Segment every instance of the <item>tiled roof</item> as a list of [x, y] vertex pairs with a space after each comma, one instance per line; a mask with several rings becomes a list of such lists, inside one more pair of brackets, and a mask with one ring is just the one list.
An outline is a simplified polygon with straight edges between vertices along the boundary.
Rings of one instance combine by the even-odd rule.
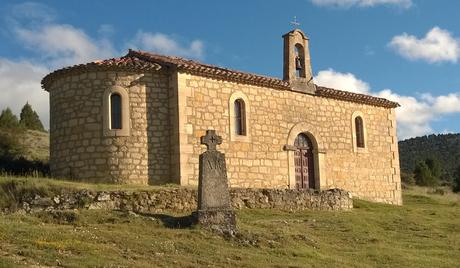
[[395, 102], [382, 98], [372, 96], [364, 94], [354, 93], [352, 92], [339, 90], [325, 87], [317, 86], [316, 95], [324, 97], [336, 99], [340, 100], [351, 101], [359, 103], [372, 105], [385, 107], [390, 108], [395, 108], [401, 106], [396, 102]]
[[62, 75], [70, 73], [74, 74], [79, 73], [83, 73], [89, 70], [114, 70], [137, 71], [142, 71], [157, 70], [161, 69], [161, 65], [156, 63], [150, 62], [134, 57], [128, 56], [122, 57], [96, 61], [85, 64], [81, 64], [68, 67], [57, 70], [49, 74], [43, 78], [42, 83], [42, 87], [46, 90], [48, 87], [54, 80]]
[[[109, 70], [114, 69], [140, 72], [138, 71], [158, 70], [162, 68], [176, 70], [192, 74], [224, 80], [228, 81], [244, 83], [258, 86], [267, 87], [283, 90], [291, 90], [290, 82], [284, 80], [260, 75], [233, 70], [203, 63], [178, 57], [167, 56], [141, 51], [129, 50], [128, 54], [124, 57], [93, 62], [60, 69], [49, 74], [42, 80], [42, 85], [45, 90], [52, 81], [62, 74], [73, 72], [84, 72], [88, 69], [105, 69]], [[394, 108], [399, 106], [399, 104], [385, 99], [363, 94], [354, 93], [335, 89], [317, 86], [315, 94], [318, 96], [371, 105], [389, 108]]]
[[130, 50], [127, 56], [137, 57], [144, 60], [157, 63], [164, 65], [171, 66], [178, 69], [178, 70], [193, 74], [216, 78], [229, 81], [247, 83], [259, 86], [265, 86], [280, 89], [289, 89], [289, 82], [282, 80], [270, 77], [238, 71], [207, 64], [205, 64], [195, 61], [177, 57], [166, 56], [147, 52]]

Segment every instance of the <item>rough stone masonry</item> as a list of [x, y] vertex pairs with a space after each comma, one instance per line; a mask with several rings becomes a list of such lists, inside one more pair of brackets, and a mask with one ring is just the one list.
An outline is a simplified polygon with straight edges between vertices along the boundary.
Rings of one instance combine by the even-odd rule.
[[198, 209], [196, 213], [198, 223], [209, 228], [225, 232], [231, 232], [236, 230], [236, 223], [235, 214], [231, 208], [230, 196], [229, 192], [225, 156], [226, 155], [216, 150], [216, 146], [222, 143], [222, 137], [218, 136], [214, 130], [207, 130], [206, 135], [201, 137], [201, 144], [207, 145], [207, 151], [201, 154], [199, 160], [200, 171], [199, 174], [198, 197]]
[[[230, 188], [296, 189], [298, 180], [314, 179], [308, 189], [321, 191], [338, 188], [351, 192], [355, 198], [402, 205], [398, 146], [396, 131], [396, 108], [400, 105], [386, 99], [313, 85], [309, 47], [310, 39], [298, 28], [284, 35], [284, 77], [281, 79], [233, 70], [181, 58], [130, 50], [125, 56], [63, 68], [46, 76], [41, 83], [50, 96], [50, 168], [53, 177], [104, 183], [158, 185], [170, 183], [194, 187], [198, 185], [199, 159], [202, 149], [199, 140], [211, 126], [226, 142], [219, 147], [225, 157]], [[111, 126], [112, 97], [121, 97], [121, 113], [117, 113], [122, 129]], [[312, 149], [306, 161], [297, 161], [302, 149], [295, 144], [299, 137], [308, 137]], [[309, 171], [298, 174], [304, 163], [311, 163]], [[361, 123], [360, 132], [356, 124], [358, 118]], [[362, 146], [358, 146], [358, 137], [362, 137]]]

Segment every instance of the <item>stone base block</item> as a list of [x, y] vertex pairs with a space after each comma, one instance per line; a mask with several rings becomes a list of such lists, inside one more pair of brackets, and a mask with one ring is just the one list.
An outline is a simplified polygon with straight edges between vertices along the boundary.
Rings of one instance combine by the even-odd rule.
[[197, 223], [201, 224], [203, 227], [207, 228], [226, 234], [233, 234], [237, 231], [236, 224], [236, 217], [234, 211], [228, 209], [228, 210], [223, 209], [221, 210], [199, 210], [194, 213]]

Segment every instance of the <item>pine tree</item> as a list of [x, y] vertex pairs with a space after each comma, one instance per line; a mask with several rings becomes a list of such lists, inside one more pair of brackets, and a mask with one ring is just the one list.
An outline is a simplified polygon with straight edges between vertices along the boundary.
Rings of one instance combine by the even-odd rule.
[[16, 115], [14, 115], [9, 107], [8, 107], [2, 111], [0, 115], [0, 127], [3, 128], [17, 128], [19, 125], [18, 119], [17, 119]]
[[20, 120], [19, 122], [22, 127], [33, 130], [44, 131], [44, 128], [42, 123], [39, 118], [38, 114], [32, 109], [31, 105], [27, 102], [23, 107], [20, 114]]

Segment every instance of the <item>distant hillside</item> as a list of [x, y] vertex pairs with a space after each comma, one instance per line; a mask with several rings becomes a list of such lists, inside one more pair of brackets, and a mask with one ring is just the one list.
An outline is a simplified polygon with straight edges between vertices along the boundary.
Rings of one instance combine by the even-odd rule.
[[438, 135], [432, 135], [408, 139], [399, 142], [401, 170], [404, 172], [409, 173], [413, 172], [414, 168], [416, 162], [428, 158], [434, 158], [440, 161], [447, 180], [451, 179], [455, 168], [460, 164], [460, 134], [442, 134]]
[[49, 133], [33, 130], [20, 129], [12, 130], [0, 128], [0, 133], [5, 133], [10, 136], [15, 136], [17, 140], [23, 149], [23, 153], [21, 155], [25, 158], [29, 160], [37, 160], [41, 161], [48, 162], [49, 158]]
[[48, 161], [49, 159], [49, 133], [33, 130], [27, 130], [21, 138], [20, 141], [22, 145], [23, 145], [25, 149], [26, 155], [25, 157], [31, 160], [35, 160]]

